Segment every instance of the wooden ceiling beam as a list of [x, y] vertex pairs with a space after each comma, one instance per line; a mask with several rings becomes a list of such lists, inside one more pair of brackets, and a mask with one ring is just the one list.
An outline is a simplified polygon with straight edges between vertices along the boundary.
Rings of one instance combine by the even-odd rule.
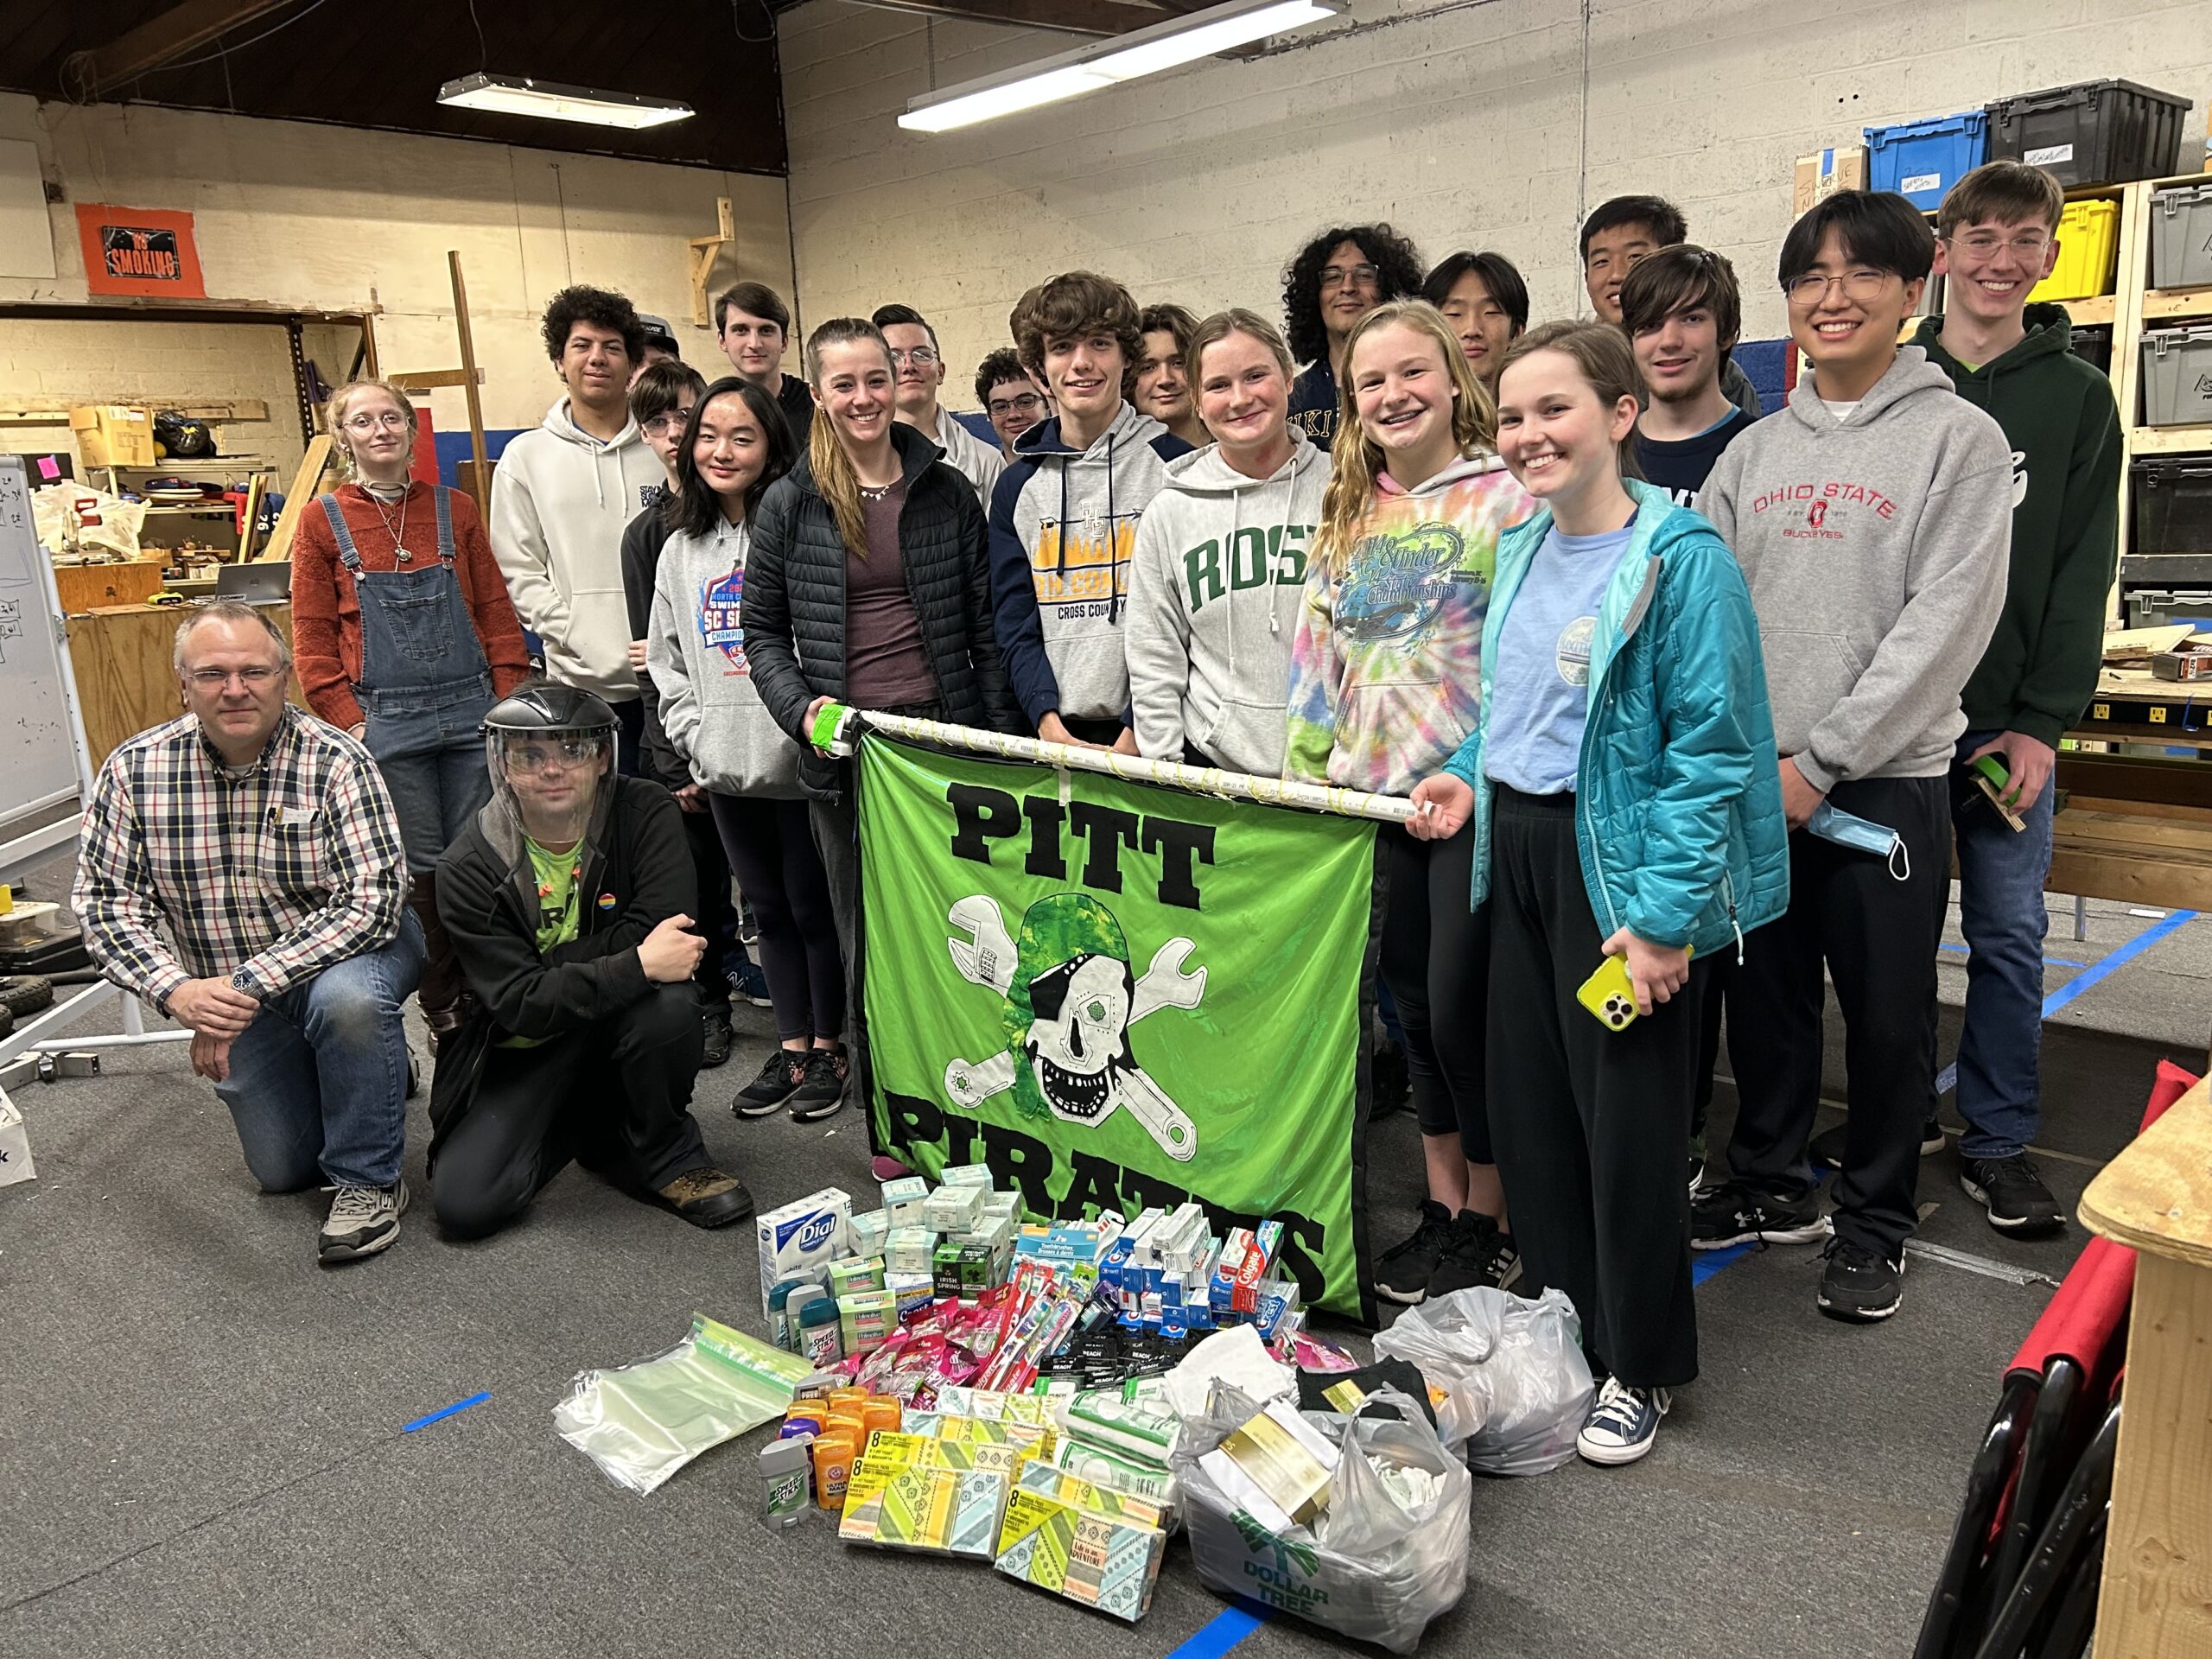
[[1090, 36], [1116, 36], [1164, 20], [1183, 9], [1165, 0], [864, 0], [870, 6], [929, 16], [1049, 29]]
[[99, 47], [72, 53], [62, 64], [62, 86], [79, 96], [96, 97], [103, 90], [118, 87], [214, 41], [231, 30], [294, 0], [186, 0]]

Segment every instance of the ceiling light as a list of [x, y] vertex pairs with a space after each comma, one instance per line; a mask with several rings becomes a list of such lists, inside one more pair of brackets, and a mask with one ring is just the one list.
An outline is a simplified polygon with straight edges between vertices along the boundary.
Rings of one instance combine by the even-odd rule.
[[479, 73], [449, 81], [442, 86], [437, 100], [442, 105], [480, 111], [589, 124], [633, 130], [649, 128], [690, 118], [695, 112], [688, 105], [614, 92]]
[[898, 124], [909, 130], [942, 132], [1024, 111], [1182, 65], [1275, 35], [1323, 21], [1339, 12], [1345, 0], [1230, 0], [1220, 4], [994, 75], [957, 86], [912, 101]]

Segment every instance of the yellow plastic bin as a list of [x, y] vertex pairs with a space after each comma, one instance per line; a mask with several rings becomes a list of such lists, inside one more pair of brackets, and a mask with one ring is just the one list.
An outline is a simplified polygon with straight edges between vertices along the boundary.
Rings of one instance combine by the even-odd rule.
[[2031, 291], [2030, 302], [2083, 299], [2113, 293], [2116, 265], [2119, 203], [2108, 199], [2089, 199], [2066, 204], [2058, 232], [2059, 254], [2052, 272]]

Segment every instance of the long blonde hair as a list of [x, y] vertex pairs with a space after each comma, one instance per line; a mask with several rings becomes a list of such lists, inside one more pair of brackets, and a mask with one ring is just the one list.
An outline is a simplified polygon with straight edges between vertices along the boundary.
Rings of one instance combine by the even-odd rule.
[[342, 422], [351, 401], [367, 391], [382, 391], [394, 400], [406, 418], [410, 465], [413, 446], [419, 435], [419, 420], [416, 408], [404, 391], [386, 378], [360, 378], [350, 380], [334, 391], [326, 404], [326, 418], [342, 472], [349, 479], [359, 477], [359, 469], [349, 442], [342, 435]]
[[[808, 460], [817, 493], [830, 504], [842, 541], [854, 556], [865, 559], [867, 552], [866, 531], [857, 474], [841, 439], [837, 436], [825, 409], [818, 409], [810, 429]], [[827, 346], [870, 341], [882, 353], [887, 367], [891, 364], [890, 349], [881, 332], [866, 318], [848, 317], [829, 320], [812, 331], [806, 341], [804, 355], [808, 380], [818, 395], [822, 386], [822, 353]]]
[[1332, 474], [1324, 498], [1320, 524], [1311, 545], [1310, 559], [1326, 574], [1351, 548], [1356, 525], [1369, 508], [1377, 475], [1384, 469], [1382, 451], [1363, 431], [1357, 415], [1351, 368], [1360, 341], [1370, 332], [1395, 324], [1426, 336], [1439, 352], [1452, 385], [1452, 433], [1459, 453], [1465, 457], [1495, 447], [1496, 404], [1472, 372], [1452, 327], [1434, 307], [1419, 299], [1382, 302], [1359, 320], [1348, 337], [1344, 355], [1344, 372], [1338, 387], [1339, 416], [1332, 452]]

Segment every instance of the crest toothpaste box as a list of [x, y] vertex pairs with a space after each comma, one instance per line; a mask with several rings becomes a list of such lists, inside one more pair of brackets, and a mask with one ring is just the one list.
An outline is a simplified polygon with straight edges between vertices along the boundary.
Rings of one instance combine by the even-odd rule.
[[847, 1253], [852, 1201], [842, 1190], [830, 1187], [757, 1217], [763, 1317], [769, 1315], [768, 1294], [777, 1282], [825, 1265]]

